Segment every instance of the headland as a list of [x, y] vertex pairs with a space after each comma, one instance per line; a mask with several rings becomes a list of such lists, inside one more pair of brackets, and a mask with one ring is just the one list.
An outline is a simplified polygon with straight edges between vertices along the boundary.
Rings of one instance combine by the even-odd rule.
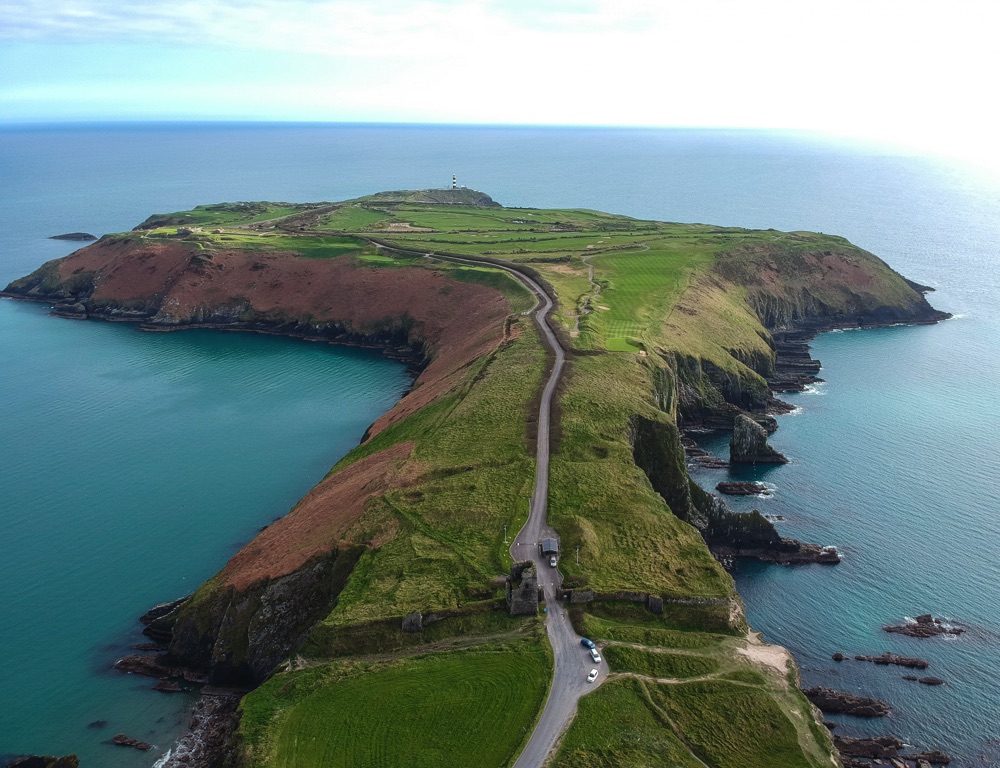
[[[760, 514], [736, 515], [688, 478], [681, 433], [749, 418], [769, 430], [782, 407], [768, 382], [788, 380], [789, 365], [812, 375], [787, 338], [833, 328], [942, 320], [919, 290], [874, 256], [835, 236], [643, 221], [593, 211], [508, 209], [469, 189], [382, 193], [344, 203], [230, 203], [152, 217], [128, 234], [110, 235], [9, 285], [4, 295], [49, 302], [59, 316], [134, 322], [149, 332], [204, 327], [272, 333], [380, 347], [413, 361], [418, 371], [412, 391], [370, 428], [364, 440], [285, 517], [267, 528], [197, 592], [146, 615], [147, 633], [161, 648], [123, 666], [156, 677], [207, 680], [219, 690], [251, 691], [208, 741], [235, 766], [275, 765], [308, 735], [318, 756], [333, 753], [348, 766], [377, 740], [381, 751], [438, 765], [508, 765], [521, 749], [548, 692], [552, 665], [539, 614], [513, 615], [507, 543], [526, 518], [540, 387], [550, 361], [528, 314], [535, 300], [512, 276], [493, 267], [499, 261], [535, 278], [557, 304], [551, 325], [570, 357], [555, 401], [548, 520], [558, 533], [563, 590], [576, 631], [596, 639], [613, 673], [580, 706], [552, 761], [557, 767], [611, 753], [619, 765], [642, 764], [651, 754], [684, 765], [714, 764], [739, 743], [741, 765], [829, 765], [836, 752], [816, 713], [798, 689], [794, 661], [749, 634], [732, 581], [713, 554], [818, 562], [823, 549], [785, 539]], [[188, 756], [206, 744], [193, 733]]]

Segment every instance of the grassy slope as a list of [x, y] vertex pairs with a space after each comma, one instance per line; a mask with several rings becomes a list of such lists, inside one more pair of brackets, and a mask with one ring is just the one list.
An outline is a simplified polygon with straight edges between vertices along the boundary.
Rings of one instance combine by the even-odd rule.
[[[641, 221], [588, 211], [435, 207], [362, 201], [319, 214], [304, 209], [300, 229], [323, 230], [323, 235], [248, 232], [238, 222], [204, 219], [194, 236], [206, 246], [293, 250], [319, 257], [349, 256], [374, 267], [390, 267], [401, 260], [350, 235], [371, 232], [413, 249], [493, 256], [528, 263], [554, 287], [559, 300], [558, 321], [577, 349], [595, 354], [573, 357], [559, 401], [561, 423], [550, 486], [550, 520], [560, 531], [566, 556], [561, 564], [569, 582], [603, 591], [642, 590], [673, 596], [729, 597], [732, 581], [709, 554], [696, 531], [676, 518], [632, 461], [629, 421], [634, 414], [670, 422], [676, 407], [655, 386], [672, 350], [690, 353], [750, 379], [757, 377], [731, 354], [732, 350], [766, 353], [763, 328], [744, 302], [744, 295], [710, 275], [720, 253], [745, 244], [793, 242], [795, 235]], [[338, 713], [355, 711], [381, 717], [382, 704], [368, 703], [366, 691], [390, 690], [393, 702], [420, 699], [427, 693], [421, 665], [461, 677], [481, 662], [475, 653], [371, 666], [327, 660], [434, 644], [455, 636], [486, 637], [522, 632], [525, 624], [487, 610], [509, 560], [501, 537], [504, 524], [512, 534], [524, 519], [534, 470], [525, 429], [545, 363], [536, 330], [524, 318], [515, 320], [516, 339], [472, 367], [463, 386], [381, 433], [343, 459], [335, 471], [382, 447], [413, 440], [413, 457], [404, 469], [406, 485], [374, 501], [351, 538], [378, 543], [359, 562], [333, 612], [313, 632], [305, 650], [311, 669], [282, 673], [245, 700], [243, 732], [257, 765], [290, 765], [308, 757], [295, 746], [310, 738], [308, 760], [326, 760], [334, 748], [351, 750], [353, 725]], [[617, 677], [584, 701], [556, 765], [641, 765], [670, 756], [681, 765], [751, 765], [728, 761], [718, 745], [743, 737], [754, 750], [776, 750], [785, 765], [829, 764], [827, 736], [810, 728], [812, 712], [785, 679], [749, 669], [736, 653], [738, 638], [703, 630], [729, 627], [728, 607], [694, 608], [668, 605], [663, 617], [614, 604], [583, 616], [584, 629], [599, 638], [642, 644], [656, 650], [613, 646], [608, 659], [624, 671], [683, 678], [708, 676], [719, 711], [733, 712], [731, 728], [718, 728], [698, 697], [641, 678]], [[425, 750], [427, 728], [446, 736], [448, 718], [459, 722], [492, 706], [493, 689], [479, 688], [449, 699], [425, 724], [393, 710], [394, 746], [408, 746], [413, 765], [438, 765], [441, 754]], [[519, 288], [496, 271], [434, 262], [434, 268], [451, 270], [456, 278], [493, 284], [513, 299], [518, 312], [531, 305]], [[484, 611], [432, 625], [420, 636], [400, 632], [398, 617], [409, 610], [472, 609]], [[760, 736], [738, 715], [751, 705], [765, 708], [774, 727]], [[513, 742], [477, 764], [504, 765]], [[524, 679], [520, 695], [537, 702], [538, 689]], [[588, 275], [588, 262], [602, 291], [597, 297]], [[786, 713], [795, 711], [799, 721], [789, 732]], [[294, 215], [275, 224], [295, 226]]]
[[[772, 666], [754, 661], [739, 652], [750, 644], [743, 636], [665, 629], [650, 614], [623, 612], [620, 607], [595, 603], [573, 615], [578, 628], [603, 645], [602, 651], [612, 670], [612, 678], [593, 698], [622, 697], [624, 689], [631, 692], [628, 701], [634, 717], [637, 710], [651, 710], [653, 718], [677, 737], [689, 756], [697, 757], [703, 764], [720, 768], [818, 768], [832, 765], [830, 736], [815, 720], [812, 708], [799, 691], [794, 668], [783, 672]], [[567, 734], [556, 765], [607, 765], [626, 766], [647, 764], [628, 756], [608, 763], [600, 760], [605, 745], [593, 741], [587, 720], [576, 719]]]

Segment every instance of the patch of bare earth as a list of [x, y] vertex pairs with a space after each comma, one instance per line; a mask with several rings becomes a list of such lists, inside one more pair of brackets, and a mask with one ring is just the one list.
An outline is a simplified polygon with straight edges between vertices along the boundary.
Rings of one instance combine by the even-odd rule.
[[747, 636], [747, 642], [744, 646], [737, 648], [737, 652], [756, 664], [772, 668], [778, 673], [782, 681], [784, 681], [791, 661], [790, 653], [784, 647], [763, 643], [759, 634], [751, 631]]
[[394, 222], [382, 227], [383, 230], [399, 233], [422, 233], [433, 232], [434, 230], [430, 228], [417, 227], [407, 222]]
[[547, 264], [545, 267], [546, 271], [554, 272], [559, 274], [574, 275], [582, 275], [586, 274], [586, 270], [582, 268], [575, 266], [563, 264]]
[[339, 545], [344, 534], [364, 512], [369, 501], [382, 494], [394, 484], [399, 468], [410, 455], [413, 443], [401, 443], [361, 459], [319, 483], [300, 501], [290, 513], [264, 530], [229, 561], [219, 575], [221, 583], [242, 591], [265, 579], [275, 578], [297, 570], [314, 556], [327, 553]]

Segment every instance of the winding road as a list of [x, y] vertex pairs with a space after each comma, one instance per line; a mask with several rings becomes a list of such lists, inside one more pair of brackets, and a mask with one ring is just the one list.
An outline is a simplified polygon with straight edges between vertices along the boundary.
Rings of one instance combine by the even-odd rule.
[[[605, 661], [595, 664], [571, 625], [567, 610], [556, 596], [562, 581], [562, 573], [549, 565], [547, 557], [542, 558], [538, 544], [542, 538], [556, 536], [555, 531], [547, 523], [547, 507], [550, 449], [550, 428], [552, 401], [565, 364], [566, 352], [545, 319], [553, 307], [552, 300], [540, 285], [528, 275], [501, 264], [456, 256], [434, 253], [425, 256], [451, 261], [494, 267], [507, 271], [534, 294], [537, 301], [532, 314], [546, 344], [555, 357], [552, 368], [544, 387], [539, 408], [536, 454], [536, 472], [534, 489], [530, 502], [528, 520], [515, 538], [509, 551], [515, 561], [534, 560], [546, 608], [546, 628], [554, 656], [554, 673], [546, 703], [530, 737], [513, 768], [541, 768], [575, 714], [579, 699], [607, 678], [608, 668]], [[594, 667], [600, 671], [595, 683], [587, 683], [587, 675]]]

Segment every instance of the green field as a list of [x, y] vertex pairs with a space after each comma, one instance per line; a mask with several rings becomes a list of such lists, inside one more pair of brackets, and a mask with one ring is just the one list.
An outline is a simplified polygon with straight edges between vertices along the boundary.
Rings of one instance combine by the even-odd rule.
[[720, 668], [719, 661], [713, 658], [690, 654], [648, 650], [622, 645], [609, 645], [604, 650], [604, 655], [613, 671], [632, 672], [654, 678], [687, 678], [700, 677], [718, 672]]
[[435, 768], [509, 765], [529, 734], [547, 690], [551, 675], [551, 661], [537, 641], [501, 646], [491, 646], [380, 663], [348, 662], [327, 664], [277, 676], [246, 697], [241, 725], [248, 765], [281, 768], [396, 768], [400, 766]]
[[669, 766], [673, 768], [704, 768], [704, 764], [697, 759], [672, 730], [648, 700], [642, 684], [634, 679], [619, 678], [609, 680], [594, 692], [581, 700], [577, 716], [570, 727], [553, 762], [551, 768], [649, 768], [653, 766]]
[[358, 205], [343, 205], [331, 213], [321, 215], [319, 221], [315, 224], [315, 228], [321, 230], [330, 230], [348, 232], [359, 232], [370, 229], [389, 218], [389, 214], [379, 210]]

